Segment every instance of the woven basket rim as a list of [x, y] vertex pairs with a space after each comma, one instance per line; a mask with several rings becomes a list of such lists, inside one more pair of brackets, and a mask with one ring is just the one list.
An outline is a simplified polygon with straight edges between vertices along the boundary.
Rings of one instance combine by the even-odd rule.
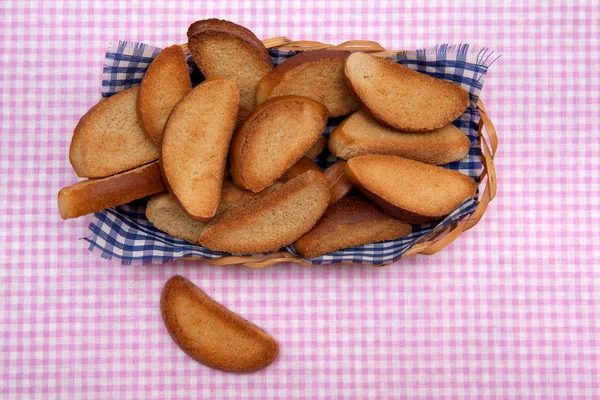
[[[417, 254], [432, 255], [440, 251], [458, 238], [461, 234], [477, 225], [482, 218], [490, 202], [495, 198], [497, 191], [497, 182], [494, 158], [498, 148], [498, 139], [496, 130], [493, 123], [487, 114], [483, 101], [479, 99], [477, 106], [481, 117], [478, 128], [482, 152], [481, 156], [483, 168], [480, 176], [478, 206], [477, 210], [472, 214], [464, 217], [460, 220], [421, 239], [408, 250], [400, 259]], [[362, 40], [352, 40], [335, 45], [327, 44], [316, 41], [293, 41], [283, 36], [266, 39], [262, 41], [266, 48], [275, 48], [279, 50], [294, 51], [323, 50], [339, 50], [369, 52], [374, 55], [383, 57], [397, 53], [404, 50], [387, 50], [377, 42]], [[201, 257], [187, 257], [182, 260], [200, 260], [214, 266], [240, 265], [249, 268], [265, 268], [279, 263], [292, 262], [309, 267], [314, 265], [310, 262], [286, 251], [280, 251], [264, 255], [238, 256], [227, 256], [216, 259], [209, 259]], [[392, 264], [393, 262], [382, 264], [364, 264], [375, 266], [383, 266]], [[336, 263], [340, 265], [356, 265], [356, 263]], [[187, 43], [180, 45], [187, 52]]]

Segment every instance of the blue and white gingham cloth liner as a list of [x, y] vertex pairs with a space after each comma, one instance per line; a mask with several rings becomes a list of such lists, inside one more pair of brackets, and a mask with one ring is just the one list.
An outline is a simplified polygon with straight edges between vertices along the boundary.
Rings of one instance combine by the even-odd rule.
[[[91, 234], [87, 239], [90, 250], [100, 250], [102, 258], [119, 258], [123, 264], [140, 263], [163, 263], [173, 260], [192, 256], [213, 259], [229, 255], [225, 253], [212, 251], [199, 245], [194, 245], [169, 235], [155, 228], [145, 217], [145, 200], [140, 200], [129, 204], [95, 213], [89, 226]], [[462, 172], [477, 180], [482, 170], [480, 145], [477, 129], [480, 117], [476, 107], [487, 69], [496, 58], [487, 48], [474, 48], [465, 44], [453, 46], [443, 45], [411, 52], [405, 51], [396, 53], [391, 58], [398, 63], [435, 77], [457, 83], [470, 92], [471, 106], [453, 123], [471, 139], [471, 148], [468, 156], [463, 160], [449, 164], [444, 167]], [[424, 237], [475, 212], [478, 203], [469, 198], [441, 222], [434, 224], [413, 225], [413, 232], [405, 238], [355, 247], [338, 251], [308, 260], [315, 264], [346, 262], [369, 264], [384, 264], [397, 260], [417, 242]], [[104, 62], [102, 89], [102, 96], [106, 97], [133, 86], [139, 85], [146, 70], [161, 49], [146, 44], [120, 41], [117, 45], [109, 45]], [[270, 53], [275, 65], [294, 55], [294, 52], [271, 49]], [[335, 158], [326, 151], [314, 161], [324, 169], [335, 162]], [[201, 82], [203, 78], [191, 59], [187, 57], [194, 85]], [[324, 135], [328, 135], [344, 118], [329, 119]], [[287, 250], [297, 255], [292, 246], [287, 246]]]

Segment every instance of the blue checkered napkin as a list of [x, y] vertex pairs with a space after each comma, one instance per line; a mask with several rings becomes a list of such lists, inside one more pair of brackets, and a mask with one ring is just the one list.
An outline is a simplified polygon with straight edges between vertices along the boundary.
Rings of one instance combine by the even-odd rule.
[[152, 61], [162, 49], [140, 43], [120, 41], [117, 46], [110, 44], [105, 57], [103, 70], [102, 91], [102, 96], [107, 97], [131, 87], [139, 85], [144, 75]]
[[89, 242], [89, 250], [100, 250], [102, 257], [108, 259], [115, 257], [120, 259], [123, 264], [130, 264], [134, 262], [141, 262], [142, 264], [165, 263], [171, 260], [194, 256], [212, 259], [219, 258], [230, 254], [213, 251], [198, 245], [193, 245], [183, 240], [171, 236], [155, 228], [147, 219], [145, 215], [145, 201], [140, 200], [129, 204], [95, 213], [89, 227], [92, 235], [84, 240]]
[[[141, 43], [134, 42], [120, 41], [117, 45], [109, 44], [105, 57], [103, 71], [102, 87], [101, 91], [102, 97], [109, 97], [119, 92], [140, 84], [144, 75], [149, 67], [151, 63], [161, 50], [160, 48]], [[199, 75], [199, 71], [188, 54], [187, 58], [190, 73], [193, 77]]]
[[[89, 227], [91, 234], [87, 239], [90, 250], [99, 250], [104, 259], [118, 258], [123, 264], [140, 263], [163, 263], [173, 260], [192, 256], [213, 259], [228, 255], [185, 242], [156, 229], [145, 217], [145, 201], [141, 200], [122, 206], [95, 213]], [[396, 52], [391, 58], [398, 63], [427, 74], [459, 84], [470, 93], [471, 106], [453, 123], [471, 139], [471, 150], [465, 159], [444, 166], [468, 175], [477, 180], [482, 170], [480, 142], [476, 131], [480, 118], [476, 106], [488, 67], [497, 58], [486, 48], [472, 48], [468, 45], [441, 45], [430, 49]], [[443, 221], [436, 224], [413, 225], [413, 232], [407, 237], [395, 240], [349, 248], [308, 260], [315, 264], [346, 262], [370, 264], [385, 264], [397, 260], [420, 239], [473, 213], [477, 208], [477, 203], [472, 199], [467, 199]], [[109, 46], [105, 60], [102, 87], [102, 96], [106, 97], [140, 83], [147, 68], [161, 49], [145, 44], [119, 41], [118, 45]], [[270, 49], [270, 54], [275, 64], [279, 64], [297, 53]], [[323, 168], [330, 166], [337, 160], [326, 151], [314, 161]], [[192, 61], [188, 59], [193, 82], [197, 85], [203, 78]], [[329, 119], [324, 135], [328, 135], [344, 118]], [[287, 246], [287, 250], [295, 254], [294, 246]]]

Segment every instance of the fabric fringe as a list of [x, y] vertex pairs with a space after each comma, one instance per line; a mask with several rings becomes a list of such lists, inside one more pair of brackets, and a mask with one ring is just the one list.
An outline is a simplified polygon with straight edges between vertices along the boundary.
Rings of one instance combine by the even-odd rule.
[[446, 44], [439, 44], [429, 48], [419, 49], [412, 51], [406, 50], [397, 52], [397, 57], [416, 58], [430, 56], [460, 55], [465, 57], [474, 56], [476, 65], [480, 66], [489, 67], [502, 56], [496, 53], [488, 47], [475, 46], [467, 44], [456, 44], [452, 45]]

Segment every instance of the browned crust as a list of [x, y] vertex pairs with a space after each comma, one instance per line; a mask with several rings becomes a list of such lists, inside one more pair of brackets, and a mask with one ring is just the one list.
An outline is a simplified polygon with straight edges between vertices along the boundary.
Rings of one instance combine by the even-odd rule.
[[[362, 110], [350, 115], [331, 132], [328, 143], [328, 148], [333, 155], [339, 158], [347, 160], [351, 158], [370, 154], [391, 155], [395, 155], [415, 160], [434, 165], [441, 165], [460, 160], [467, 156], [471, 145], [469, 138], [457, 128], [456, 129], [460, 134], [458, 142], [452, 145], [448, 145], [437, 147], [432, 147], [430, 143], [427, 143], [427, 137], [431, 131], [427, 132], [407, 132], [397, 131], [397, 135], [419, 135], [423, 137], [423, 142], [419, 147], [414, 144], [403, 145], [397, 142], [381, 140], [376, 143], [370, 143], [366, 146], [360, 139], [350, 138], [352, 136], [346, 126], [356, 114], [363, 112], [370, 117], [372, 115], [366, 110]], [[371, 118], [372, 124], [381, 124], [376, 120]], [[386, 126], [387, 129], [393, 129]]]
[[317, 157], [327, 146], [327, 140], [323, 134], [303, 156], [307, 157], [312, 160], [313, 159]]
[[251, 31], [243, 26], [229, 21], [212, 18], [210, 19], [200, 20], [191, 24], [187, 31], [187, 37], [189, 38], [201, 31], [207, 29], [221, 29], [235, 33], [243, 36], [254, 43], [261, 48], [268, 54], [268, 51], [260, 39]]
[[[174, 189], [170, 186], [166, 171], [165, 171], [162, 159], [162, 155], [158, 161], [159, 169], [165, 189], [166, 189], [180, 208], [191, 218], [197, 221], [202, 222], [206, 222], [210, 221], [210, 218], [196, 219], [189, 215], [178, 198], [174, 194]], [[162, 153], [162, 147], [161, 149], [161, 155]]]
[[[221, 75], [219, 71], [215, 71], [208, 67], [202, 57], [198, 55], [197, 51], [204, 37], [210, 37], [218, 39], [223, 38], [229, 38], [243, 44], [251, 53], [255, 54], [257, 62], [263, 66], [256, 69], [261, 76], [272, 70], [273, 66], [272, 60], [263, 44], [252, 32], [245, 28], [229, 21], [214, 19], [207, 20], [197, 21], [190, 26], [187, 33], [188, 37], [188, 48], [195, 62], [203, 74], [207, 78], [211, 78]], [[238, 115], [237, 123], [240, 124], [251, 111], [255, 104], [249, 106], [246, 104], [240, 106], [240, 111]], [[254, 86], [250, 89], [255, 90]], [[239, 65], [243, 65], [242, 61]]]
[[[174, 191], [169, 181], [168, 175], [164, 168], [163, 156], [164, 152], [164, 146], [161, 146], [160, 152], [161, 156], [159, 159], [159, 165], [165, 188], [169, 191], [173, 198], [189, 217], [197, 221], [203, 222], [207, 222], [211, 220], [216, 212], [220, 199], [221, 193], [219, 192], [214, 212], [212, 216], [206, 217], [191, 214], [185, 207]], [[204, 83], [221, 80], [232, 81], [231, 79], [217, 77], [215, 78], [207, 79], [195, 88], [193, 90], [200, 87]], [[227, 156], [225, 156], [220, 166], [220, 170], [223, 171], [221, 180], [224, 176], [225, 167], [227, 160]], [[177, 105], [170, 115], [169, 119], [177, 116]], [[169, 124], [168, 120], [164, 128]], [[235, 112], [237, 114], [237, 107]], [[233, 116], [234, 120], [235, 116]]]
[[345, 60], [351, 53], [346, 51], [332, 50], [314, 50], [304, 52], [287, 59], [262, 78], [257, 87], [257, 101], [259, 104], [267, 100], [270, 94], [276, 86], [279, 81], [283, 78], [286, 73], [303, 64], [306, 63], [319, 61], [327, 59], [336, 59]]
[[406, 125], [399, 124], [395, 121], [380, 113], [368, 105], [362, 97], [362, 93], [353, 83], [347, 72], [348, 61], [345, 65], [344, 70], [345, 80], [348, 87], [360, 104], [362, 109], [370, 116], [381, 123], [396, 129], [408, 132], [422, 132], [440, 128], [459, 117], [469, 105], [470, 101], [469, 94], [456, 84], [432, 77], [428, 75], [418, 72], [387, 59], [370, 55], [379, 62], [386, 63], [392, 70], [405, 75], [411, 75], [420, 79], [432, 80], [449, 88], [464, 97], [464, 107], [451, 116], [445, 121], [439, 123], [417, 128]]
[[157, 161], [110, 177], [86, 180], [61, 189], [58, 194], [58, 206], [62, 219], [75, 218], [107, 208], [124, 204], [165, 190]]
[[[265, 187], [257, 187], [244, 177], [244, 149], [248, 140], [248, 135], [251, 130], [250, 128], [260, 115], [274, 105], [286, 102], [303, 102], [314, 109], [323, 121], [321, 131], [324, 130], [327, 123], [327, 109], [321, 104], [310, 98], [299, 96], [280, 96], [269, 100], [256, 107], [233, 136], [230, 147], [231, 176], [234, 182], [237, 186], [257, 192], [263, 190]], [[301, 152], [288, 168], [301, 158], [303, 155]]]
[[313, 170], [318, 172], [322, 172], [320, 167], [315, 164], [310, 158], [304, 156], [299, 160], [289, 169], [282, 175], [279, 181], [284, 183], [298, 176], [302, 175], [305, 171]]
[[[163, 133], [163, 129], [156, 129], [156, 114], [162, 110], [153, 109], [152, 105], [152, 101], [156, 95], [155, 90], [158, 85], [165, 85], [169, 86], [170, 90], [180, 90], [179, 101], [192, 89], [192, 85], [184, 52], [180, 45], [173, 45], [163, 49], [153, 61], [144, 76], [141, 82], [137, 98], [137, 107], [138, 117], [144, 131], [152, 141], [160, 145]], [[166, 80], [164, 74], [161, 73], [163, 69], [168, 69], [169, 74]]]
[[190, 51], [196, 63], [202, 72], [206, 74], [206, 70], [203, 70], [202, 60], [199, 60], [194, 57], [193, 50], [194, 42], [200, 39], [201, 35], [216, 35], [214, 36], [225, 35], [237, 39], [249, 45], [255, 49], [257, 54], [269, 69], [273, 69], [273, 63], [268, 51], [263, 44], [251, 31], [244, 27], [228, 21], [215, 19], [195, 21], [187, 30], [188, 43], [191, 43]]
[[357, 188], [382, 210], [386, 213], [394, 217], [408, 222], [414, 224], [422, 224], [440, 219], [444, 216], [434, 217], [427, 216], [412, 212], [397, 206], [386, 200], [375, 193], [369, 190], [359, 182], [355, 175], [351, 172], [346, 171], [347, 176], [356, 188]]
[[[363, 184], [352, 169], [352, 159], [347, 162], [344, 171], [345, 174], [352, 184], [357, 188], [382, 210], [392, 216], [407, 222], [414, 224], [421, 224], [438, 220], [446, 216], [448, 214], [438, 215], [425, 215], [405, 209], [387, 200], [379, 194], [372, 191]], [[450, 172], [455, 172], [465, 179], [469, 180], [472, 187], [472, 195], [474, 195], [476, 190], [476, 182], [469, 177], [456, 171], [447, 171]], [[434, 167], [438, 169], [443, 167]]]
[[[267, 100], [274, 89], [288, 72], [306, 63], [312, 63], [328, 59], [333, 59], [346, 60], [351, 53], [347, 51], [333, 50], [314, 50], [303, 52], [288, 59], [276, 67], [261, 79], [258, 84], [256, 89], [257, 103], [260, 104]], [[335, 117], [339, 115], [331, 115], [331, 117]]]
[[[82, 149], [83, 143], [83, 139], [82, 135], [85, 127], [87, 127], [99, 113], [104, 113], [106, 108], [110, 107], [113, 103], [121, 101], [122, 97], [131, 96], [133, 93], [136, 97], [138, 92], [139, 87], [133, 87], [117, 93], [110, 97], [99, 102], [93, 106], [81, 117], [74, 130], [69, 151], [69, 159], [72, 166], [78, 176], [80, 177], [101, 178], [112, 175], [123, 171], [112, 172], [103, 176], [96, 176], [98, 173], [92, 174], [85, 166], [86, 162], [83, 158]], [[153, 161], [155, 159], [148, 159], [140, 165]], [[139, 165], [131, 165], [128, 169], [138, 167]]]
[[[212, 221], [202, 233], [200, 237], [200, 243], [208, 248], [221, 251], [227, 251], [236, 254], [249, 254], [264, 253], [277, 250], [297, 240], [302, 234], [292, 238], [281, 237], [271, 243], [264, 243], [259, 246], [250, 245], [241, 242], [239, 249], [221, 249], [216, 247], [215, 236], [224, 231], [230, 231], [236, 227], [251, 224], [250, 217], [266, 212], [277, 207], [288, 199], [290, 195], [305, 188], [309, 185], [320, 185], [323, 189], [323, 195], [319, 217], [325, 212], [329, 201], [329, 195], [328, 184], [322, 173], [313, 170], [309, 170], [303, 174], [290, 180], [267, 194], [251, 201], [244, 206], [235, 208]], [[311, 229], [317, 223], [318, 217], [310, 226], [306, 226], [305, 232]]]
[[331, 166], [323, 172], [325, 177], [328, 181], [330, 185], [330, 193], [331, 191], [330, 204], [335, 203], [345, 197], [353, 188], [352, 184], [345, 175], [344, 171], [346, 163], [342, 159]]
[[[180, 276], [174, 276], [165, 283], [161, 292], [160, 307], [163, 320], [168, 333], [176, 344], [188, 355], [195, 360], [211, 368], [231, 372], [252, 372], [267, 367], [276, 359], [279, 353], [278, 343], [264, 330], [218, 303], [190, 281]], [[231, 349], [228, 354], [224, 353], [222, 343], [217, 346], [213, 343], [200, 341], [198, 332], [184, 332], [182, 323], [186, 320], [192, 319], [199, 330], [206, 329], [219, 329], [221, 325], [213, 326], [204, 321], [216, 319], [222, 324], [229, 327], [235, 332], [235, 336], [229, 336], [223, 327], [221, 342], [225, 341], [229, 344]], [[241, 344], [246, 344], [249, 337], [254, 347], [246, 351], [254, 350], [257, 354], [255, 358], [250, 360], [243, 360], [240, 353], [232, 353], [239, 349]], [[188, 300], [192, 305], [191, 314], [179, 315], [175, 303], [183, 298]]]
[[355, 114], [364, 111], [367, 115], [371, 115], [368, 110], [364, 109], [364, 104], [363, 106], [361, 102], [363, 109], [351, 114], [340, 123], [330, 134], [327, 143], [328, 149], [332, 155], [333, 155], [337, 158], [342, 158], [346, 160], [348, 159], [342, 156], [342, 152], [338, 151], [337, 146], [337, 142], [345, 138], [345, 126], [351, 119]]
[[[99, 102], [90, 108], [79, 120], [74, 130], [69, 150], [69, 161], [78, 177], [86, 177], [87, 175], [82, 158], [81, 150], [82, 142], [82, 135], [81, 133], [82, 127], [88, 124], [89, 120], [94, 113], [104, 101]], [[118, 95], [120, 93], [116, 93], [113, 97]]]
[[[294, 243], [294, 247], [303, 257], [312, 258], [334, 251], [364, 244], [396, 239], [408, 235], [412, 229], [410, 225], [397, 219], [385, 214], [379, 210], [367, 200], [358, 196], [352, 196], [343, 199], [330, 206], [314, 228]], [[367, 230], [369, 234], [365, 239], [357, 236], [352, 237], [351, 233], [359, 230]], [[325, 245], [324, 240], [336, 237], [337, 243]]]

